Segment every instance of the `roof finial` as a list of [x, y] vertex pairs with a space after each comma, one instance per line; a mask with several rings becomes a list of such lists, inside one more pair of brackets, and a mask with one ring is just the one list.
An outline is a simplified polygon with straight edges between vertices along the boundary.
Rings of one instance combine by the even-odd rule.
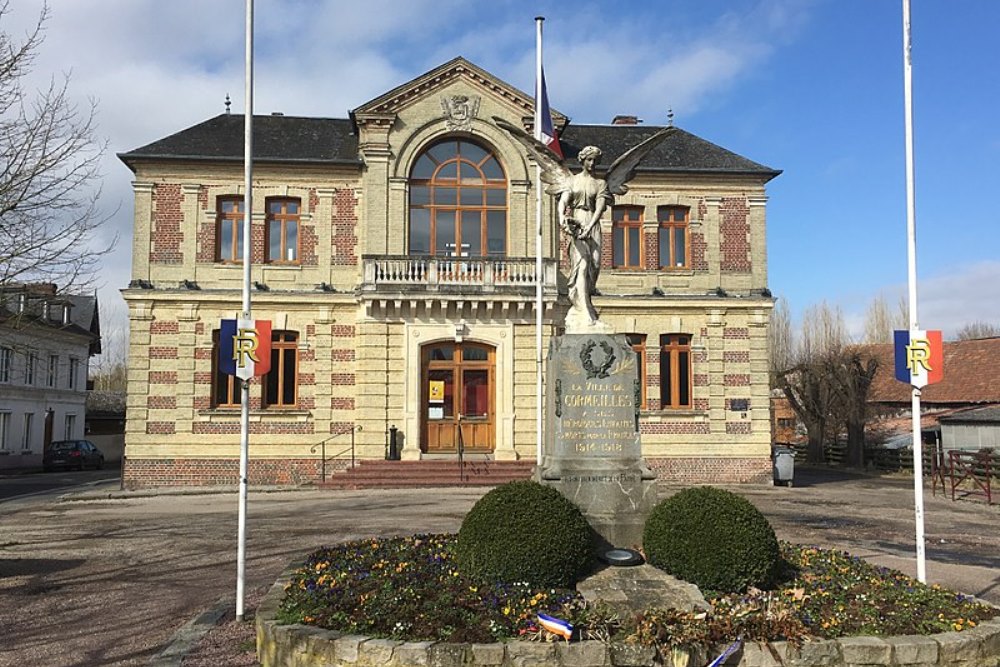
[[230, 115], [231, 100], [229, 95], [227, 92], [225, 100], [226, 115]]
[[669, 128], [674, 126], [673, 118], [674, 120], [674, 115], [672, 107], [668, 107], [667, 118], [667, 124]]

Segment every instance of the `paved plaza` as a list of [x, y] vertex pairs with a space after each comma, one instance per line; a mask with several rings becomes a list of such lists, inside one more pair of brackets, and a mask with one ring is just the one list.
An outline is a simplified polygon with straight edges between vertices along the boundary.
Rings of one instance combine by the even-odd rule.
[[[49, 666], [144, 665], [168, 643], [179, 627], [226, 597], [235, 597], [237, 492], [151, 495], [118, 493], [116, 485], [89, 491], [70, 501], [37, 498], [0, 504], [0, 624], [4, 635], [0, 645], [0, 666], [44, 665]], [[252, 492], [250, 496], [247, 578], [249, 590], [267, 587], [288, 562], [320, 545], [369, 536], [457, 530], [462, 518], [484, 489]], [[823, 471], [796, 470], [796, 487], [729, 487], [752, 500], [771, 520], [780, 538], [846, 550], [880, 564], [915, 573], [912, 483], [904, 479], [863, 477]], [[952, 502], [926, 490], [928, 579], [1000, 604], [1000, 507], [973, 501]], [[663, 486], [661, 496], [677, 489]]]

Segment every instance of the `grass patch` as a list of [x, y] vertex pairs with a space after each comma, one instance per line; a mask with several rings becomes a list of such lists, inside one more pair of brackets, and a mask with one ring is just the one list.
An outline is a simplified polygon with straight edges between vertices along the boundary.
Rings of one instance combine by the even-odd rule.
[[714, 611], [705, 615], [658, 608], [626, 619], [599, 607], [590, 607], [573, 589], [535, 588], [521, 582], [488, 582], [468, 577], [459, 570], [455, 558], [455, 536], [439, 534], [386, 539], [376, 538], [316, 550], [288, 583], [278, 617], [283, 623], [303, 623], [345, 632], [408, 640], [442, 640], [458, 642], [487, 642], [515, 637], [542, 638], [547, 634], [537, 626], [537, 612], [549, 613], [572, 622], [580, 638], [627, 639], [660, 646], [716, 643], [741, 637], [756, 641], [799, 640], [809, 637], [834, 638], [843, 636], [926, 634], [967, 629], [1000, 614], [999, 610], [939, 587], [924, 585], [894, 570], [877, 567], [846, 553], [781, 542], [782, 576], [772, 591], [752, 589], [744, 594], [711, 597]]

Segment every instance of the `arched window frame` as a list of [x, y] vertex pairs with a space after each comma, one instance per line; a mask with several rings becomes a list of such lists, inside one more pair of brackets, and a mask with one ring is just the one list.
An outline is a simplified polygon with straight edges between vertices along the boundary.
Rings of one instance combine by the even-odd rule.
[[410, 191], [407, 248], [409, 253], [451, 256], [506, 256], [508, 251], [508, 182], [505, 169], [495, 151], [467, 138], [453, 136], [433, 143], [417, 155], [409, 176]]

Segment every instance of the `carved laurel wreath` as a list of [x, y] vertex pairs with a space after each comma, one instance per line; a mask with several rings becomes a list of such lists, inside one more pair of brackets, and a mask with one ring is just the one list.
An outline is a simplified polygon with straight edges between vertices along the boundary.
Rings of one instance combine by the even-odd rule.
[[608, 371], [616, 359], [613, 348], [607, 341], [600, 341], [600, 347], [606, 357], [599, 367], [595, 365], [591, 355], [594, 349], [598, 345], [592, 338], [581, 348], [580, 357], [583, 369], [586, 371], [587, 379], [592, 379], [597, 378], [601, 379], [609, 377]]

